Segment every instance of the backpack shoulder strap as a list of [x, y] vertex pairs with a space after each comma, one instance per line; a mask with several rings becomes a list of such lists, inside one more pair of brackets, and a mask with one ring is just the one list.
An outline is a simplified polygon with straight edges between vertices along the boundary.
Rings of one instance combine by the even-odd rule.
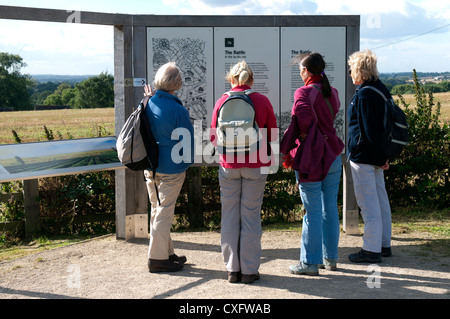
[[313, 84], [308, 85], [311, 86], [315, 88], [320, 92], [326, 103], [331, 113], [333, 118], [334, 118], [335, 114], [330, 102], [328, 98], [324, 96], [322, 91], [321, 88]]
[[[372, 86], [366, 86], [361, 89], [362, 90], [368, 88], [378, 93], [382, 97], [385, 102], [384, 108], [385, 110], [385, 115], [383, 121], [383, 125], [385, 126], [387, 125], [388, 107], [388, 103], [387, 102], [389, 101], [383, 93], [378, 89]], [[392, 105], [394, 104], [393, 99], [391, 99]], [[389, 109], [393, 109], [391, 108], [389, 108]]]
[[372, 86], [366, 86], [360, 89], [362, 90], [366, 88], [368, 88], [376, 92], [380, 95], [382, 96], [386, 103], [388, 100], [384, 94], [378, 89]]
[[141, 104], [144, 111], [145, 111], [147, 107], [147, 105], [151, 97], [152, 96], [146, 95], [141, 101], [140, 106]]

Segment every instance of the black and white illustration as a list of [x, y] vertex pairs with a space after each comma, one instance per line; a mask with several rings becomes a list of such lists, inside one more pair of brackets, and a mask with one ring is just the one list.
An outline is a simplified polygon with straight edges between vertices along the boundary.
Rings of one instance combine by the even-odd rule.
[[154, 75], [161, 66], [168, 62], [176, 62], [177, 66], [181, 69], [183, 76], [183, 87], [178, 91], [175, 94], [189, 111], [191, 118], [195, 120], [202, 120], [204, 128], [210, 119], [213, 106], [212, 87], [213, 80], [212, 77], [213, 72], [212, 67], [212, 29], [208, 28], [148, 28], [148, 69], [149, 79], [153, 79]]

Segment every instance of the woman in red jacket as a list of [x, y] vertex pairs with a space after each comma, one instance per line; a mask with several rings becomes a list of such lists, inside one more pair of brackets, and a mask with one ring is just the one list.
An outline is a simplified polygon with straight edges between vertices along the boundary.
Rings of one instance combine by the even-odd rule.
[[[340, 155], [343, 149], [344, 145], [337, 135], [334, 126], [334, 120], [339, 109], [340, 104], [337, 90], [330, 86], [328, 79], [324, 71], [326, 65], [321, 55], [315, 51], [299, 57], [300, 73], [305, 85], [296, 90], [294, 97], [295, 102], [292, 111], [292, 120], [296, 122], [300, 135], [300, 141], [305, 139], [313, 122], [317, 122], [318, 129], [324, 137], [330, 151], [326, 160], [331, 166], [325, 168], [317, 174], [311, 174], [307, 176], [304, 172], [294, 165], [295, 172], [303, 205], [306, 211], [303, 221], [300, 260], [298, 264], [290, 266], [290, 272], [295, 274], [318, 275], [318, 267], [324, 265], [326, 269], [335, 270], [338, 256], [338, 245], [340, 228], [337, 204], [337, 198], [342, 168]], [[303, 153], [302, 157], [308, 157], [308, 165], [312, 166], [322, 159], [314, 157], [319, 153]], [[294, 164], [299, 145], [288, 154], [294, 159]]]
[[[252, 153], [240, 155], [232, 154], [220, 154], [219, 180], [220, 186], [222, 211], [221, 230], [221, 248], [228, 275], [229, 282], [236, 282], [251, 283], [259, 278], [259, 272], [261, 249], [261, 209], [268, 169], [271, 164], [270, 158], [267, 154], [268, 141], [275, 141], [278, 137], [278, 130], [272, 105], [267, 97], [254, 91], [249, 96], [254, 106], [256, 122], [263, 134], [268, 140], [260, 142], [260, 149]], [[253, 83], [253, 72], [244, 60], [232, 67], [226, 79], [231, 85], [231, 91], [243, 91], [250, 90]], [[225, 94], [215, 102], [211, 125], [211, 142], [217, 146], [217, 137], [216, 132], [218, 111], [229, 95]]]

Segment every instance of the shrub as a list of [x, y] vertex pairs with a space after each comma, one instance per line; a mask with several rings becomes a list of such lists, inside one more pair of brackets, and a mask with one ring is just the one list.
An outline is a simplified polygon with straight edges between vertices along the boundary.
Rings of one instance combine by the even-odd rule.
[[450, 131], [448, 123], [443, 123], [440, 119], [440, 103], [434, 104], [432, 92], [425, 93], [423, 86], [419, 83], [415, 69], [413, 75], [416, 101], [417, 105], [413, 107], [406, 103], [403, 97], [399, 95], [399, 105], [404, 108], [409, 124], [410, 143], [405, 149], [400, 158], [396, 160], [386, 174], [386, 188], [394, 204], [399, 206], [414, 205], [424, 205], [438, 207], [448, 207], [450, 203], [450, 187], [449, 178], [450, 156]]

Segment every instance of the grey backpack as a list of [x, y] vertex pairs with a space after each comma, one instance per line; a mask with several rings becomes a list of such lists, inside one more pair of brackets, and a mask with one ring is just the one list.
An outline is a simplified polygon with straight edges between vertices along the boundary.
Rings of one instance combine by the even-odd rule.
[[217, 134], [217, 148], [220, 154], [234, 154], [238, 155], [251, 153], [259, 148], [259, 143], [261, 139], [259, 132], [259, 128], [255, 120], [255, 111], [253, 103], [249, 96], [254, 91], [250, 90], [244, 91], [230, 91], [225, 94], [229, 95], [220, 108], [217, 115], [216, 136]]
[[[153, 178], [155, 177], [159, 156], [159, 147], [153, 134], [147, 117], [145, 113], [150, 96], [146, 96], [141, 102], [137, 109], [130, 115], [121, 130], [116, 142], [117, 153], [120, 161], [123, 165], [134, 171], [153, 170]], [[159, 195], [155, 183], [156, 192], [159, 202]]]

